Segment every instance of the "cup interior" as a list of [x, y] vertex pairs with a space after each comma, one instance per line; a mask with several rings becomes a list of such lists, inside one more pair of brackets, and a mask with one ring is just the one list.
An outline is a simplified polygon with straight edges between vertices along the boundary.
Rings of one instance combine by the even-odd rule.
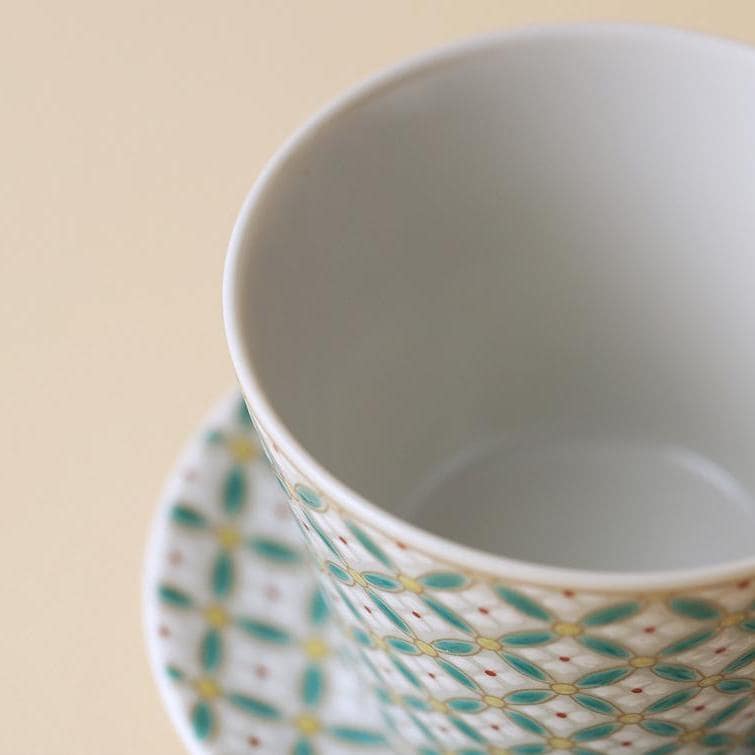
[[753, 554], [755, 526], [755, 54], [737, 45], [666, 30], [582, 28], [502, 37], [424, 60], [362, 91], [305, 131], [271, 173], [242, 226], [236, 315], [247, 355], [269, 403], [304, 449], [335, 477], [383, 509], [457, 541], [505, 556], [557, 565], [606, 570], [658, 570], [718, 563]]

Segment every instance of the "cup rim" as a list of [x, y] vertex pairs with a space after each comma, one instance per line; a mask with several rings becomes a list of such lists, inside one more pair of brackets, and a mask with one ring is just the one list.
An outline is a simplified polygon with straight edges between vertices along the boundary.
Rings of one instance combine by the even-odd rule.
[[261, 426], [305, 477], [328, 498], [359, 520], [400, 540], [412, 548], [442, 562], [482, 576], [535, 585], [605, 592], [653, 592], [682, 589], [735, 581], [755, 574], [755, 555], [708, 566], [640, 572], [617, 572], [553, 566], [507, 557], [484, 551], [427, 531], [372, 503], [340, 480], [322, 465], [299, 443], [280, 418], [268, 399], [258, 379], [253, 360], [243, 340], [239, 314], [240, 267], [245, 256], [243, 238], [270, 183], [296, 151], [343, 113], [388, 89], [439, 66], [453, 63], [468, 56], [514, 43], [547, 38], [626, 36], [662, 38], [670, 44], [683, 42], [740, 56], [755, 64], [755, 49], [742, 42], [689, 30], [654, 25], [623, 23], [574, 23], [536, 25], [484, 34], [441, 46], [408, 58], [371, 76], [347, 90], [306, 120], [277, 150], [263, 168], [246, 197], [233, 228], [227, 252], [223, 281], [223, 316], [230, 355], [244, 395]]

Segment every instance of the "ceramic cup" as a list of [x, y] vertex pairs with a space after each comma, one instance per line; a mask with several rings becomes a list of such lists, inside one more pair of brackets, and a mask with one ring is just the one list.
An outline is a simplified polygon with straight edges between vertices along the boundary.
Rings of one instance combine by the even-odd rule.
[[230, 243], [223, 302], [231, 354], [258, 433], [293, 510], [342, 626], [344, 648], [383, 707], [386, 729], [397, 751], [425, 753], [719, 753], [755, 747], [755, 301], [755, 53], [737, 44], [673, 30], [588, 25], [525, 30], [479, 39], [422, 56], [360, 85], [308, 122], [267, 165], [244, 205]]

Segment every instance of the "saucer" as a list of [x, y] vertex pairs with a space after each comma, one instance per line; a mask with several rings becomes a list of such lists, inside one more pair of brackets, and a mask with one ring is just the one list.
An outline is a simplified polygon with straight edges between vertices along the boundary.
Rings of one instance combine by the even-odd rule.
[[145, 584], [145, 628], [152, 668], [168, 713], [188, 750], [194, 755], [288, 754], [311, 755], [389, 754], [380, 715], [338, 651], [326, 604], [309, 567], [286, 501], [259, 448], [243, 400], [235, 392], [211, 412], [179, 459], [167, 483], [152, 529], [147, 558]]

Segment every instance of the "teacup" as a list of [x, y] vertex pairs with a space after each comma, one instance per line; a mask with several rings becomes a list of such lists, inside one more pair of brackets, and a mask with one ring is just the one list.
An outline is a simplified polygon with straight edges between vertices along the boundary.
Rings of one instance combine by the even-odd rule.
[[307, 123], [276, 155], [251, 190], [231, 238], [223, 290], [229, 347], [253, 421], [306, 540], [343, 630], [344, 647], [383, 707], [386, 729], [397, 751], [425, 753], [693, 753], [755, 748], [755, 296], [755, 53], [742, 45], [679, 31], [639, 27], [589, 25], [530, 29], [478, 39], [419, 57], [354, 89]]

